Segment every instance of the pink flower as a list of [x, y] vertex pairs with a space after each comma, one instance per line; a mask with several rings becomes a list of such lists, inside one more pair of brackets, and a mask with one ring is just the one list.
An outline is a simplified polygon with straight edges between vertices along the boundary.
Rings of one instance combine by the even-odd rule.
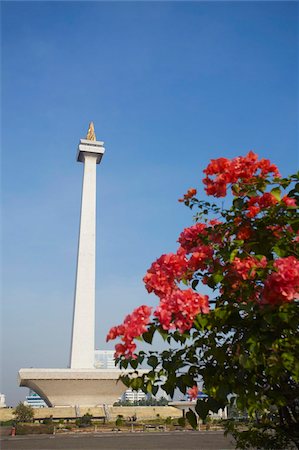
[[154, 262], [146, 274], [143, 280], [145, 284], [146, 288], [149, 293], [153, 292], [160, 297], [160, 296], [168, 293], [176, 287], [175, 281], [180, 282], [182, 277], [185, 272], [187, 268], [187, 261], [185, 249], [180, 248], [176, 254], [171, 254], [173, 253], [163, 255], [158, 259]]
[[155, 310], [154, 314], [158, 319], [163, 329], [167, 330], [176, 329], [182, 333], [185, 331], [190, 329], [196, 316], [201, 313], [209, 313], [209, 301], [208, 296], [204, 296], [195, 292], [191, 289], [184, 290], [176, 289], [163, 298], [161, 298], [159, 306]]
[[274, 195], [270, 193], [265, 193], [258, 199], [258, 203], [261, 208], [266, 208], [274, 205], [278, 203], [278, 201]]
[[233, 259], [231, 271], [232, 270], [234, 274], [236, 274], [244, 280], [251, 279], [255, 277], [256, 273], [256, 269], [261, 268], [265, 268], [267, 265], [267, 260], [265, 256], [263, 256], [261, 260], [259, 260], [254, 257], [250, 256], [242, 259], [238, 257], [237, 257]]
[[188, 193], [184, 194], [184, 197], [179, 199], [178, 201], [180, 202], [184, 202], [188, 200], [189, 200], [196, 195], [197, 191], [195, 188], [191, 188], [186, 192]]
[[203, 182], [206, 186], [205, 190], [208, 195], [212, 195], [216, 197], [224, 197], [226, 194], [228, 184], [232, 184], [239, 183], [239, 189], [244, 195], [243, 188], [243, 184], [251, 184], [256, 178], [266, 178], [271, 172], [276, 176], [280, 176], [276, 166], [270, 163], [270, 161], [265, 159], [258, 160], [258, 156], [251, 151], [244, 157], [238, 157], [231, 160], [225, 158], [213, 159], [204, 171], [206, 176], [203, 180]]
[[213, 248], [210, 246], [204, 245], [200, 245], [194, 249], [188, 264], [188, 269], [193, 271], [194, 272], [200, 269], [205, 269], [208, 265], [210, 259], [212, 258], [213, 254]]
[[297, 298], [299, 293], [299, 260], [293, 256], [289, 256], [289, 257], [277, 259], [274, 263], [274, 268], [276, 271], [271, 273], [266, 280], [264, 284], [264, 289], [262, 295], [264, 303], [277, 304], [281, 304], [286, 302], [290, 302]]
[[123, 356], [127, 357], [134, 357], [134, 352], [136, 348], [136, 344], [133, 342], [134, 338], [138, 337], [142, 334], [147, 330], [147, 326], [149, 322], [152, 309], [146, 305], [142, 305], [134, 310], [131, 314], [127, 315], [125, 319], [123, 324], [115, 327], [111, 328], [106, 338], [106, 341], [113, 340], [117, 337], [121, 337], [122, 343], [115, 345], [115, 357]]
[[252, 234], [252, 229], [250, 225], [248, 224], [244, 224], [246, 225], [241, 226], [238, 231], [237, 234], [237, 239], [246, 240], [250, 238]]
[[260, 207], [258, 206], [251, 206], [248, 208], [248, 212], [246, 214], [247, 217], [250, 218], [254, 218], [260, 211]]
[[119, 336], [123, 334], [124, 334], [124, 326], [122, 325], [118, 325], [120, 326], [115, 326], [111, 328], [107, 335], [106, 339], [107, 343], [109, 340], [113, 340], [117, 338]]
[[199, 390], [197, 386], [198, 385], [195, 385], [187, 391], [188, 397], [189, 395], [190, 400], [196, 400], [198, 396]]
[[206, 224], [202, 223], [196, 223], [196, 224], [190, 227], [184, 229], [182, 233], [180, 235], [178, 241], [181, 245], [184, 250], [188, 253], [190, 252], [202, 242], [202, 236], [206, 236], [207, 234], [206, 227], [207, 229]]
[[296, 201], [294, 198], [291, 198], [287, 196], [285, 196], [282, 198], [282, 202], [284, 202], [286, 206], [291, 207], [295, 207], [297, 206]]

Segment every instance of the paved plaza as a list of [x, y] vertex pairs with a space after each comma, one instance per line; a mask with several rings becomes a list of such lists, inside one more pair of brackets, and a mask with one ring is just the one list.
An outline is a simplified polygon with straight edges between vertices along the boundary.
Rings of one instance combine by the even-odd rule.
[[34, 436], [21, 436], [2, 438], [0, 442], [0, 448], [4, 450], [46, 450], [67, 449], [74, 450], [78, 449], [95, 450], [99, 449], [110, 450], [146, 450], [150, 449], [155, 450], [219, 450], [234, 449], [232, 438], [228, 438], [224, 437], [222, 432], [217, 431], [197, 432], [196, 431], [180, 432], [176, 431], [160, 433], [156, 432], [140, 433], [133, 434], [131, 433], [108, 434], [104, 433], [83, 435], [81, 434], [48, 436], [44, 435]]

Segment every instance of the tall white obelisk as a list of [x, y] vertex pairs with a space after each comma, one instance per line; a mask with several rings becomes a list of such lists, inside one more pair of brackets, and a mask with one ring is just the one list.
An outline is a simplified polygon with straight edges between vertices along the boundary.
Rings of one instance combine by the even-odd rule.
[[[68, 406], [96, 407], [103, 404], [112, 405], [127, 388], [119, 379], [120, 375], [124, 375], [126, 371], [115, 369], [94, 369], [95, 307], [95, 258], [96, 228], [96, 165], [100, 163], [105, 150], [102, 142], [96, 140], [93, 124], [91, 122], [86, 139], [80, 139], [77, 156], [77, 160], [84, 164], [80, 225], [74, 307], [70, 368], [32, 368], [19, 370], [19, 385], [32, 389], [42, 397], [48, 405], [53, 407]], [[139, 374], [148, 372], [139, 370]]]
[[86, 138], [80, 140], [77, 156], [77, 161], [83, 162], [84, 166], [81, 208], [80, 227], [79, 236], [76, 279], [73, 322], [70, 364], [70, 369], [94, 369], [95, 328], [95, 278], [96, 232], [96, 165], [100, 163], [105, 150], [101, 141], [96, 141], [93, 123], [91, 122]]

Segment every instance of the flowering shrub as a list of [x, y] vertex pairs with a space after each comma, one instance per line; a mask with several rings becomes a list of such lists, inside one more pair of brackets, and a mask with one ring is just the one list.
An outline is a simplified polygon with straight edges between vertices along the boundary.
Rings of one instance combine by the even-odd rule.
[[[157, 295], [159, 302], [154, 311], [145, 306], [138, 308], [126, 318], [123, 324], [110, 330], [107, 339], [121, 338], [121, 344], [116, 344], [116, 354], [121, 367], [135, 369], [145, 360], [152, 369], [139, 377], [124, 376], [123, 380], [134, 389], [141, 388], [155, 394], [160, 380], [164, 378], [163, 389], [172, 396], [176, 388], [196, 399], [197, 383], [201, 380], [208, 399], [197, 399], [196, 412], [204, 420], [209, 412], [235, 403], [240, 410], [246, 409], [250, 417], [257, 419], [250, 426], [250, 433], [240, 432], [234, 424], [227, 425], [240, 446], [257, 445], [259, 435], [264, 443], [268, 438], [269, 448], [285, 448], [290, 440], [299, 445], [298, 425], [299, 411], [298, 311], [299, 285], [298, 234], [299, 223], [297, 207], [299, 194], [298, 174], [282, 179], [276, 166], [250, 151], [246, 156], [232, 159], [221, 158], [213, 160], [204, 171], [206, 176], [203, 180], [207, 194], [217, 198], [226, 196], [229, 187], [233, 198], [231, 207], [225, 210], [214, 203], [197, 200], [197, 190], [192, 188], [179, 200], [195, 212], [195, 224], [183, 230], [178, 239], [177, 252], [162, 256], [153, 263], [144, 278], [146, 290]], [[163, 352], [136, 352], [135, 338], [151, 343], [156, 331], [172, 346]], [[196, 427], [196, 415], [189, 410], [187, 418]]]

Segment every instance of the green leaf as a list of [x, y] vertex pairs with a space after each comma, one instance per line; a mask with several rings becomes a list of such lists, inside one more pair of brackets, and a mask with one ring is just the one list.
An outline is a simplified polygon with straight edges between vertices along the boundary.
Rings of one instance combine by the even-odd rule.
[[281, 191], [279, 187], [275, 187], [277, 188], [273, 188], [271, 191], [271, 194], [275, 197], [277, 201], [280, 201], [281, 199]]
[[208, 398], [207, 405], [208, 403], [209, 410], [215, 413], [217, 413], [219, 409], [224, 407], [224, 403], [222, 402], [220, 402], [212, 398]]
[[155, 385], [152, 385], [152, 393], [154, 397], [157, 393], [159, 388], [159, 387]]
[[213, 274], [213, 278], [216, 284], [220, 283], [223, 280], [224, 276], [222, 272], [216, 272]]
[[280, 257], [284, 257], [287, 253], [286, 251], [277, 245], [276, 244], [273, 248], [273, 251]]
[[136, 369], [138, 365], [138, 360], [136, 359], [131, 359], [130, 362], [131, 367], [134, 369]]
[[164, 341], [166, 341], [167, 337], [168, 339], [168, 335], [167, 331], [166, 331], [161, 327], [159, 327], [158, 330], [159, 334], [160, 334]]
[[153, 388], [151, 381], [149, 380], [146, 385], [146, 388], [147, 392], [152, 393], [152, 386]]
[[153, 355], [149, 357], [147, 363], [148, 361], [148, 365], [154, 368], [156, 368], [156, 367], [158, 364], [158, 358], [155, 356]]
[[197, 428], [197, 417], [195, 413], [190, 408], [189, 410], [186, 414], [186, 417], [188, 421], [194, 430], [195, 429]]
[[193, 280], [191, 284], [193, 290], [194, 289], [195, 290], [199, 282], [199, 280]]
[[240, 198], [237, 198], [233, 200], [233, 204], [236, 209], [243, 209], [244, 204], [244, 200]]
[[238, 254], [239, 250], [237, 247], [236, 249], [235, 249], [231, 252], [229, 260], [231, 261], [229, 262], [232, 262], [237, 254]]
[[194, 326], [195, 326], [197, 330], [203, 330], [208, 323], [208, 317], [207, 319], [206, 315], [198, 315], [194, 320]]
[[120, 368], [122, 368], [126, 369], [128, 367], [128, 363], [129, 361], [125, 359], [124, 359], [120, 361]]
[[192, 376], [189, 374], [187, 373], [182, 376], [182, 380], [185, 385], [191, 387], [194, 385], [194, 380]]
[[141, 389], [144, 384], [143, 381], [143, 379], [139, 377], [135, 377], [137, 378], [133, 378], [130, 382], [130, 385], [133, 390], [137, 390]]
[[152, 343], [153, 336], [155, 331], [155, 328], [154, 327], [150, 327], [148, 331], [142, 334], [142, 337], [144, 341], [150, 344]]
[[204, 400], [199, 400], [198, 398], [197, 403], [195, 409], [200, 418], [203, 420], [206, 418], [209, 412], [209, 408], [206, 401]]

